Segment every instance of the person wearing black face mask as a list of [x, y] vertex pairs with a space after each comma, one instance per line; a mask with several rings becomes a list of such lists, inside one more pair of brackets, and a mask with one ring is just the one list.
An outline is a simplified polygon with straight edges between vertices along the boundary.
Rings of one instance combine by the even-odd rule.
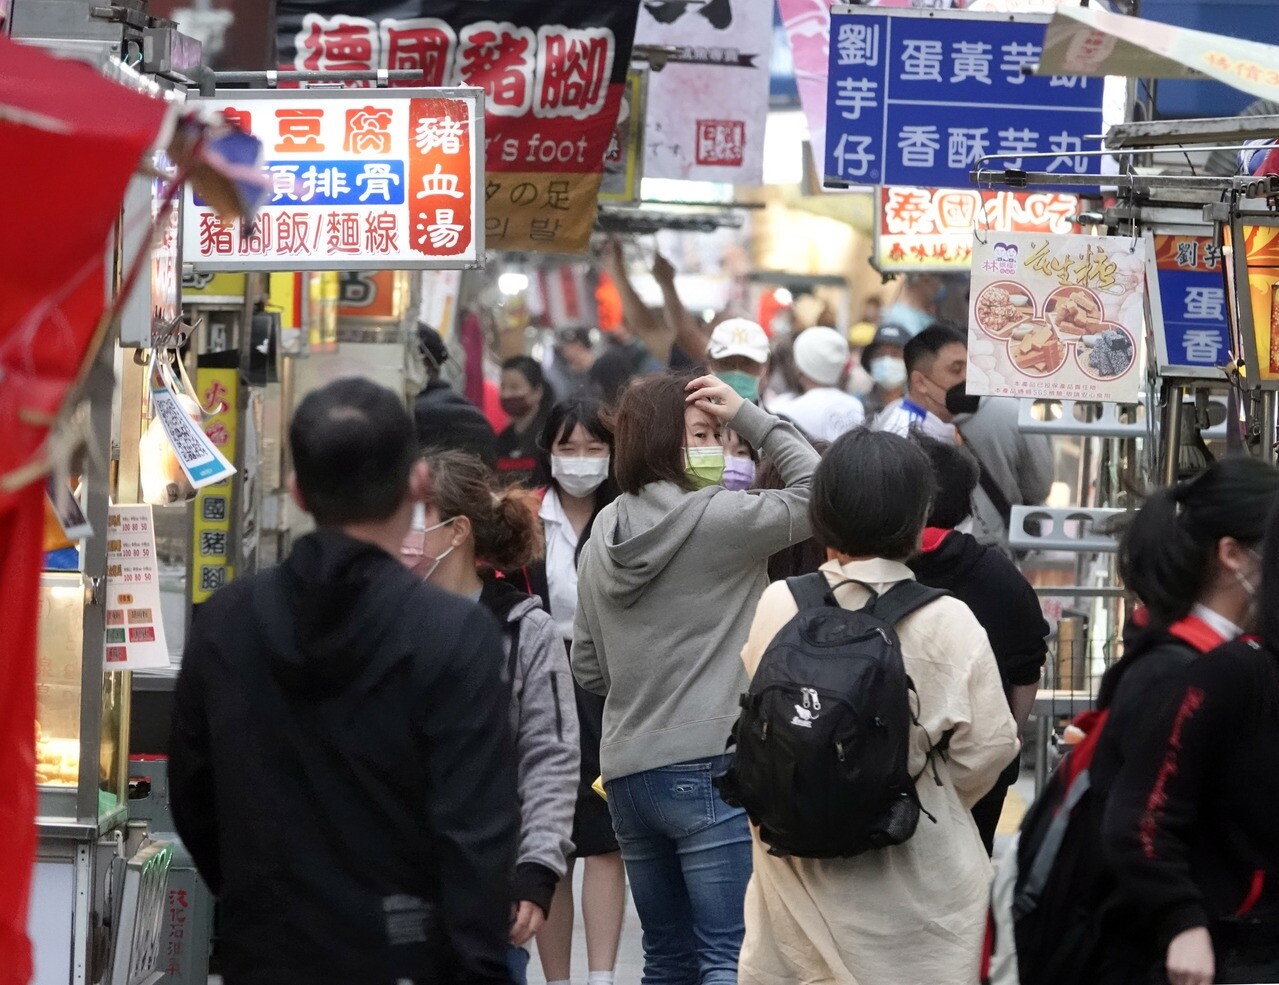
[[1007, 550], [1011, 506], [1043, 503], [1052, 485], [1054, 464], [1051, 441], [1047, 436], [1024, 434], [1018, 428], [1019, 401], [1011, 398], [977, 396], [966, 393], [967, 357], [965, 336], [953, 327], [938, 322], [923, 331], [904, 346], [909, 388], [907, 396], [889, 407], [876, 419], [875, 428], [905, 435], [918, 430], [936, 439], [962, 442], [979, 462], [981, 473], [973, 504], [972, 533], [981, 543]]
[[505, 482], [534, 486], [544, 483], [548, 477], [537, 476], [538, 462], [537, 441], [554, 400], [553, 394], [538, 363], [528, 355], [508, 358], [502, 365], [500, 399], [502, 409], [512, 420], [497, 438], [497, 470]]

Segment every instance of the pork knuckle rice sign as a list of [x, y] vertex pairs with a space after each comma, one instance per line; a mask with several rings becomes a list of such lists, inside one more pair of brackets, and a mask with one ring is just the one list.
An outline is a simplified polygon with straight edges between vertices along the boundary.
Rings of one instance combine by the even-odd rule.
[[392, 2], [347, 0], [278, 0], [277, 61], [282, 69], [334, 72], [379, 69], [422, 71], [423, 78], [395, 85], [429, 86], [470, 85], [484, 89], [486, 110], [485, 241], [488, 249], [579, 252], [585, 249], [595, 217], [603, 160], [616, 124], [630, 61], [640, 0], [399, 0]]

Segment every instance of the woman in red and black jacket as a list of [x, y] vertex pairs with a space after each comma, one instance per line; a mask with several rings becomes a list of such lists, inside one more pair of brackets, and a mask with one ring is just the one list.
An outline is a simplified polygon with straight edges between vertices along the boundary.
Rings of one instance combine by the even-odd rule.
[[[1160, 825], [1183, 816], [1164, 812], [1172, 789], [1181, 790], [1190, 773], [1180, 775], [1188, 722], [1187, 677], [1212, 672], [1214, 658], [1204, 655], [1239, 637], [1254, 624], [1260, 568], [1259, 548], [1267, 519], [1279, 498], [1279, 470], [1254, 458], [1231, 457], [1214, 464], [1193, 480], [1151, 494], [1123, 534], [1118, 564], [1126, 585], [1145, 603], [1124, 630], [1125, 656], [1105, 675], [1098, 706], [1107, 715], [1091, 766], [1094, 789], [1099, 796], [1102, 848], [1116, 885], [1103, 922], [1096, 982], [1191, 984], [1212, 983], [1211, 949], [1204, 955], [1200, 937], [1205, 921], [1186, 923], [1186, 890], [1162, 891], [1170, 856], [1151, 839]], [[1238, 850], [1200, 838], [1227, 838], [1225, 803], [1202, 787], [1188, 795], [1222, 822], [1195, 828], [1191, 845], [1200, 859]], [[1233, 793], [1241, 802], [1250, 799], [1253, 780]], [[1184, 844], [1180, 862], [1187, 880], [1197, 882], [1190, 873]], [[1143, 867], [1151, 864], [1165, 874], [1153, 876]], [[1222, 876], [1220, 864], [1209, 861], [1208, 868]]]

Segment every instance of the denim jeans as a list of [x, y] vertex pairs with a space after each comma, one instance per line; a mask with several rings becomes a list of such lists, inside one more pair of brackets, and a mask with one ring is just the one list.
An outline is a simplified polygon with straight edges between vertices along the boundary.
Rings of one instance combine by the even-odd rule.
[[515, 985], [527, 985], [527, 970], [530, 960], [529, 951], [525, 948], [512, 945], [507, 950], [507, 965]]
[[751, 839], [745, 811], [724, 804], [711, 782], [729, 766], [729, 756], [719, 756], [653, 769], [607, 782], [608, 802], [642, 929], [645, 962], [642, 985], [735, 985], [744, 930], [743, 899], [752, 870]]

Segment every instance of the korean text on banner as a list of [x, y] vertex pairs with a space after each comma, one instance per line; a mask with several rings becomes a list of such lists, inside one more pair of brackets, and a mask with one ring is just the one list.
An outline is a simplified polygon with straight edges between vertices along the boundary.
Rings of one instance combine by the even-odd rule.
[[[234, 577], [234, 559], [231, 554], [232, 522], [236, 507], [233, 478], [229, 475], [220, 481], [199, 490], [193, 509], [193, 557], [190, 595], [192, 603], [199, 604], [207, 600]], [[206, 421], [205, 432], [211, 442], [234, 458], [238, 426], [239, 373], [233, 369], [215, 369], [197, 368], [196, 387], [204, 406], [222, 404], [222, 410]]]
[[106, 671], [116, 671], [168, 667], [170, 663], [161, 610], [161, 602], [152, 510], [149, 505], [117, 505], [109, 508], [107, 520], [107, 561], [104, 663]]
[[485, 244], [489, 250], [584, 251], [594, 224], [602, 165], [618, 114], [630, 61], [639, 0], [279, 0], [277, 7], [277, 44], [280, 67], [312, 71], [410, 69], [423, 71], [422, 85], [465, 85], [483, 88], [485, 96]]
[[764, 129], [767, 116], [773, 4], [759, 0], [714, 0], [704, 3], [642, 3], [636, 30], [636, 43], [674, 48], [663, 69], [652, 74], [649, 91], [645, 177], [713, 181], [755, 186], [762, 182]]
[[184, 259], [202, 270], [331, 270], [337, 268], [417, 268], [476, 266], [481, 248], [476, 231], [482, 219], [480, 148], [483, 128], [474, 94], [463, 90], [416, 89], [389, 96], [357, 90], [247, 91], [232, 98], [201, 100], [201, 105], [219, 110], [264, 142], [274, 192], [249, 231], [236, 220], [226, 224], [188, 186], [183, 244]]
[[[1091, 168], [1084, 137], [1102, 132], [1102, 83], [1075, 76], [1038, 77], [1027, 74], [1040, 58], [1046, 17], [1031, 15], [996, 15], [956, 12], [891, 11], [839, 6], [832, 13], [827, 100], [825, 182], [832, 185], [867, 184], [969, 187], [971, 170], [984, 156], [995, 155], [985, 166], [1074, 174], [1085, 173]], [[1051, 155], [1030, 160], [1029, 153]]]
[[893, 186], [879, 188], [880, 216], [875, 238], [874, 265], [880, 272], [966, 271], [971, 263], [973, 229], [981, 234], [1014, 231], [1066, 234], [1077, 230], [1070, 220], [1080, 211], [1077, 196], [1060, 194]]
[[967, 391], [973, 394], [1136, 403], [1144, 365], [1141, 355], [1145, 306], [1145, 242], [1126, 237], [1056, 236], [1025, 233], [1005, 233], [974, 239], [969, 324]]
[[152, 389], [152, 405], [163, 426], [181, 467], [196, 490], [221, 481], [234, 474], [235, 470], [208, 436], [193, 422], [168, 388], [161, 386]]
[[1159, 372], [1171, 376], [1222, 379], [1225, 365], [1231, 362], [1232, 340], [1228, 318], [1222, 251], [1210, 236], [1184, 236], [1164, 234], [1147, 234], [1148, 285]]

